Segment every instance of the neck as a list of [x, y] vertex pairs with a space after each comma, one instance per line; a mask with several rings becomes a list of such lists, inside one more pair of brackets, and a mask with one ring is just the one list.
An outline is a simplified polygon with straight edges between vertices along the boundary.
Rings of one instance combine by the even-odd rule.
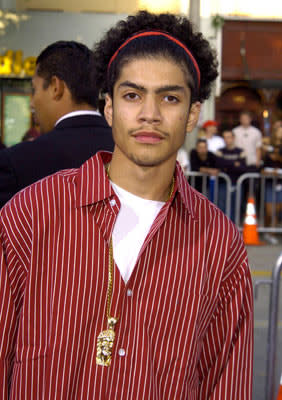
[[61, 117], [69, 113], [77, 111], [96, 111], [98, 110], [86, 103], [80, 103], [82, 104], [77, 104], [67, 105], [69, 106], [61, 109]]
[[228, 145], [225, 147], [229, 150], [233, 150], [235, 147], [235, 145], [231, 144], [233, 145]]
[[80, 104], [74, 104], [72, 108], [73, 109], [68, 112], [79, 111], [97, 111], [97, 108], [95, 108], [86, 103], [82, 103]]
[[135, 195], [145, 199], [160, 201], [167, 201], [170, 196], [172, 189], [173, 175], [175, 167], [175, 160], [168, 160], [171, 162], [166, 162], [160, 165], [147, 167], [140, 166], [127, 158], [122, 154], [117, 153], [115, 149], [112, 160], [108, 168], [108, 173], [111, 180], [113, 182], [122, 188]]

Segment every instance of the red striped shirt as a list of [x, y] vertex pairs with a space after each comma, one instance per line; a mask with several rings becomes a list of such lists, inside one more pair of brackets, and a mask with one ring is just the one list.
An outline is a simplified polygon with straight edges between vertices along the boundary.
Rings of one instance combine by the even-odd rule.
[[55, 399], [151, 399], [219, 399], [238, 400], [251, 399], [252, 387], [253, 324], [252, 287], [246, 252], [240, 235], [234, 225], [208, 200], [189, 186], [178, 165], [175, 174], [175, 192], [171, 201], [165, 204], [154, 222], [141, 250], [129, 281], [125, 284], [115, 264], [113, 272], [113, 292], [110, 315], [120, 316], [116, 329], [116, 338], [110, 367], [96, 366], [96, 344], [99, 333], [107, 328], [106, 314], [109, 246], [109, 242], [120, 205], [119, 200], [112, 189], [103, 165], [111, 157], [109, 153], [99, 153], [79, 168], [59, 172], [36, 183], [17, 194], [1, 211], [0, 230], [1, 245], [0, 294], [0, 389], [3, 399]]

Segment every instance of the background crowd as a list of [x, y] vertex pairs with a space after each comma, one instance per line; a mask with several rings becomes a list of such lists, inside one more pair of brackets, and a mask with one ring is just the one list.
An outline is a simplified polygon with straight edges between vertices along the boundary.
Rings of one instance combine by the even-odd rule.
[[[213, 201], [215, 197], [214, 188], [214, 178], [224, 172], [231, 180], [231, 219], [235, 222], [235, 209], [236, 187], [237, 180], [242, 174], [256, 172], [261, 173], [265, 178], [265, 224], [275, 226], [282, 222], [282, 121], [276, 121], [273, 127], [272, 135], [264, 138], [261, 131], [252, 125], [252, 116], [249, 111], [245, 110], [240, 113], [240, 125], [221, 131], [218, 122], [214, 120], [205, 121], [198, 131], [196, 145], [190, 152], [183, 148], [179, 151], [178, 159], [187, 175], [191, 170], [203, 174], [193, 179], [195, 188], [207, 195]], [[226, 208], [226, 193], [227, 187], [224, 179], [219, 179], [216, 204], [225, 212]], [[246, 206], [247, 188], [242, 199], [242, 209]], [[273, 241], [273, 237], [267, 233], [266, 238]]]

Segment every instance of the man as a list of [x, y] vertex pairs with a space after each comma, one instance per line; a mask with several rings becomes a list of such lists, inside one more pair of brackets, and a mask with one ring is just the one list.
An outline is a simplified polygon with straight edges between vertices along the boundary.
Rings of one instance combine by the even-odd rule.
[[243, 149], [246, 155], [246, 163], [248, 167], [249, 171], [258, 169], [261, 165], [262, 155], [261, 147], [262, 149], [262, 135], [260, 131], [255, 127], [251, 125], [252, 119], [251, 113], [248, 111], [242, 111], [240, 114], [240, 126], [235, 127], [233, 131], [235, 135], [235, 145], [238, 147]]
[[31, 105], [34, 111], [36, 121], [40, 126], [40, 131], [44, 134], [35, 140], [18, 144], [0, 152], [0, 207], [4, 205], [16, 192], [36, 181], [59, 170], [79, 166], [99, 150], [113, 150], [113, 143], [111, 130], [102, 116], [96, 111], [98, 102], [98, 94], [94, 72], [93, 53], [84, 45], [70, 41], [59, 41], [48, 46], [38, 57], [36, 71], [32, 81], [32, 98]]
[[208, 149], [210, 152], [215, 153], [220, 148], [224, 146], [224, 141], [222, 137], [217, 135], [218, 124], [216, 121], [212, 120], [207, 120], [202, 126], [205, 132], [205, 137], [207, 141]]
[[[220, 169], [230, 177], [231, 181], [231, 198], [230, 217], [233, 222], [235, 222], [235, 213], [236, 191], [236, 184], [238, 177], [247, 171], [245, 152], [241, 149], [235, 146], [235, 134], [230, 130], [225, 130], [222, 134], [225, 143], [225, 147], [219, 149], [216, 154], [218, 162]], [[219, 205], [220, 209], [224, 212], [226, 211], [226, 183], [222, 182], [219, 187]]]
[[[214, 201], [214, 188], [215, 178], [219, 173], [220, 171], [217, 166], [217, 157], [213, 153], [208, 150], [207, 140], [203, 138], [199, 138], [196, 143], [196, 148], [191, 150], [190, 154], [191, 170], [196, 172], [200, 172], [203, 174], [207, 174], [199, 177], [191, 178], [194, 180], [190, 181], [195, 188], [206, 196], [212, 201]], [[208, 175], [212, 178], [206, 176]]]
[[196, 143], [196, 148], [191, 150], [190, 156], [191, 168], [192, 170], [208, 174], [212, 176], [217, 176], [219, 172], [217, 158], [212, 152], [208, 151], [207, 139], [199, 138]]
[[220, 210], [189, 186], [176, 160], [177, 152], [184, 142], [186, 131], [190, 132], [196, 124], [200, 109], [200, 102], [207, 98], [216, 75], [216, 61], [208, 43], [201, 35], [193, 32], [189, 20], [168, 14], [158, 15], [141, 12], [119, 23], [107, 33], [95, 48], [95, 65], [98, 82], [107, 90], [105, 116], [112, 128], [115, 145], [113, 154], [100, 152], [77, 169], [60, 172], [33, 185], [18, 194], [1, 212], [2, 261], [0, 294], [3, 301], [0, 320], [1, 338], [1, 386], [5, 394], [11, 381], [10, 392], [14, 398], [77, 399], [220, 399], [228, 395], [229, 399], [251, 399], [252, 351], [252, 286], [246, 255], [240, 234]]
[[224, 140], [225, 146], [221, 148], [217, 151], [216, 155], [219, 159], [218, 162], [221, 167], [222, 171], [229, 175], [231, 179], [233, 185], [235, 185], [238, 178], [241, 174], [247, 172], [246, 163], [245, 161], [246, 157], [244, 150], [235, 146], [235, 133], [231, 130], [225, 130], [222, 134]]

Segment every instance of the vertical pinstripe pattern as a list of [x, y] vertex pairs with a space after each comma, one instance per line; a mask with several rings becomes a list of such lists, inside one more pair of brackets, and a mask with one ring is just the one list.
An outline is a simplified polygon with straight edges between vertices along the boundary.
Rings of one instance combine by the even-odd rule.
[[[156, 219], [142, 247], [133, 273], [125, 286], [116, 265], [113, 272], [113, 291], [111, 314], [120, 316], [116, 331], [116, 340], [110, 368], [95, 365], [97, 335], [106, 328], [106, 313], [108, 250], [109, 241], [120, 204], [105, 174], [103, 163], [109, 161], [111, 155], [98, 153], [79, 169], [67, 170], [41, 180], [17, 194], [1, 211], [0, 230], [1, 247], [0, 292], [0, 398], [57, 400], [64, 399], [122, 399], [126, 400], [201, 399], [251, 400], [252, 384], [253, 322], [252, 307], [252, 284], [245, 250], [240, 235], [233, 224], [203, 196], [190, 188], [178, 166], [176, 170], [175, 194], [171, 202], [165, 204]], [[125, 356], [119, 355], [119, 349], [125, 349]], [[116, 205], [110, 205], [111, 198], [116, 198]]]

